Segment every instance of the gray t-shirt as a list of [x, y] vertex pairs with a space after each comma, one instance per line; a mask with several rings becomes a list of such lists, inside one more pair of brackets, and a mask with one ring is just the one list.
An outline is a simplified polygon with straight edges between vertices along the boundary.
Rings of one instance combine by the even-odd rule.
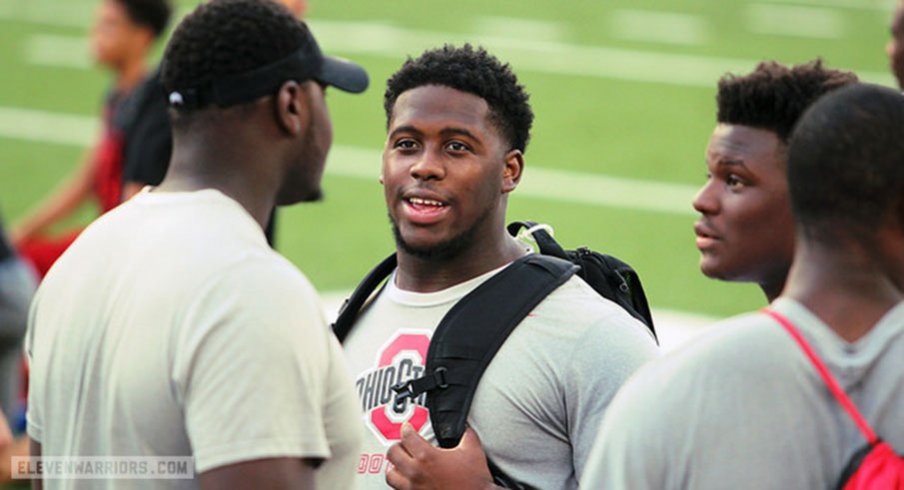
[[[864, 437], [830, 392], [799, 346], [778, 323], [760, 312], [727, 320], [699, 340], [642, 368], [615, 398], [601, 428], [587, 469], [587, 488], [624, 489], [833, 489], [851, 455], [866, 444]], [[781, 298], [772, 305], [798, 328], [879, 436], [899, 452], [904, 451], [904, 302], [890, 310], [867, 335], [852, 344], [843, 340], [811, 312], [793, 300]]]
[[[488, 367], [478, 387], [468, 419], [493, 461], [511, 477], [544, 490], [577, 489], [601, 417], [618, 388], [640, 365], [657, 356], [657, 348], [646, 328], [615, 304], [602, 298], [582, 280], [574, 277], [547, 297], [512, 333]], [[395, 288], [393, 279], [362, 317], [344, 344], [361, 403], [363, 425], [368, 429], [358, 467], [359, 483], [363, 489], [385, 488], [386, 449], [399, 439], [399, 429], [406, 420], [427, 439], [434, 441], [423, 394], [417, 403], [393, 404], [391, 384], [417, 377], [422, 372], [430, 339], [441, 318], [461, 298], [498, 271], [492, 272], [436, 293], [416, 293]]]

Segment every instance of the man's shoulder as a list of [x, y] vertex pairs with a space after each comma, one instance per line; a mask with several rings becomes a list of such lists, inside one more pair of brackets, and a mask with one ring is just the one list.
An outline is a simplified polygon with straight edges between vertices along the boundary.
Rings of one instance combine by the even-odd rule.
[[658, 356], [655, 342], [647, 327], [633, 317], [617, 304], [602, 297], [581, 279], [573, 277], [552, 293], [532, 311], [512, 334], [507, 344], [512, 344], [511, 350], [518, 346], [522, 352], [529, 352], [541, 347], [545, 357], [570, 368], [581, 369], [590, 367], [607, 369], [617, 367], [625, 376], [644, 363]]
[[219, 196], [167, 196], [163, 199], [140, 195], [105, 214], [86, 228], [60, 260], [60, 268], [78, 274], [85, 270], [97, 271], [100, 263], [112, 274], [123, 274], [144, 278], [143, 282], [166, 281], [172, 291], [184, 288], [198, 290], [206, 283], [216, 284], [235, 277], [238, 286], [244, 276], [267, 278], [260, 287], [297, 287], [305, 291], [312, 290], [307, 278], [290, 262], [268, 246], [259, 227], [237, 204]]
[[[247, 347], [270, 349], [275, 347], [274, 342], [289, 345], [309, 345], [322, 350], [328, 329], [317, 294], [307, 279], [297, 268], [275, 256], [252, 254], [234, 261], [215, 270], [209, 269], [206, 274], [190, 279], [192, 286], [181, 286], [184, 303], [181, 327], [186, 338], [203, 338], [209, 332], [218, 332]], [[192, 294], [184, 294], [190, 289]]]
[[600, 295], [581, 278], [574, 276], [554, 291], [534, 309], [532, 316], [556, 319], [564, 327], [578, 330], [582, 330], [590, 328], [646, 330], [645, 326], [637, 320], [618, 304]]
[[286, 258], [271, 250], [265, 249], [248, 249], [247, 251], [220, 257], [216, 262], [214, 267], [209, 267], [205, 279], [212, 287], [222, 290], [234, 290], [243, 294], [248, 293], [265, 301], [273, 300], [272, 295], [282, 296], [287, 294], [294, 297], [307, 297], [316, 296], [316, 292], [307, 277]]
[[632, 388], [656, 397], [672, 392], [678, 395], [689, 390], [699, 393], [726, 390], [742, 392], [747, 391], [744, 387], [762, 382], [775, 387], [776, 380], [787, 374], [789, 366], [797, 361], [796, 347], [784, 331], [763, 314], [749, 313], [719, 322], [713, 325], [703, 334], [643, 367], [631, 382]]

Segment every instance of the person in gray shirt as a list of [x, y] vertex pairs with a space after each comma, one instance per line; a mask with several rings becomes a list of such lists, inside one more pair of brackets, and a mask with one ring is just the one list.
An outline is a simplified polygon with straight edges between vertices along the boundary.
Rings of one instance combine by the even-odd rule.
[[[835, 488], [851, 457], [865, 446], [864, 437], [792, 337], [773, 319], [759, 312], [724, 321], [701, 339], [642, 368], [616, 396], [601, 427], [586, 473], [587, 488], [626, 489], [692, 489]], [[904, 99], [897, 91], [870, 85], [856, 85], [828, 94], [806, 112], [791, 137], [788, 156], [790, 195], [797, 237], [794, 260], [783, 294], [770, 307], [793, 323], [879, 436], [899, 452], [904, 448], [904, 302], [904, 124]]]
[[0, 408], [7, 420], [14, 420], [19, 409], [18, 401], [21, 382], [22, 342], [27, 327], [28, 309], [37, 285], [37, 279], [33, 270], [18, 256], [6, 237], [2, 221], [0, 221]]
[[818, 60], [790, 67], [773, 61], [762, 62], [752, 72], [742, 75], [727, 75], [719, 80], [717, 91], [717, 123], [706, 149], [706, 181], [693, 201], [693, 206], [701, 215], [695, 225], [696, 245], [701, 254], [700, 269], [707, 277], [732, 282], [754, 282], [761, 288], [768, 301], [775, 300], [784, 286], [794, 252], [794, 229], [789, 199], [786, 173], [788, 140], [795, 124], [809, 106], [826, 93], [857, 82], [857, 76], [850, 72], [830, 69]]
[[[358, 390], [366, 434], [358, 469], [360, 488], [446, 488], [472, 488], [491, 485], [490, 473], [476, 436], [497, 468], [517, 482], [546, 490], [573, 490], [582, 486], [583, 473], [597, 428], [614, 393], [637, 368], [659, 354], [654, 340], [646, 328], [618, 305], [600, 296], [580, 277], [572, 277], [539, 302], [507, 338], [481, 378], [467, 416], [470, 429], [456, 449], [446, 450], [430, 445], [436, 439], [423, 400], [395, 402], [390, 386], [423, 371], [436, 327], [463, 297], [483, 284], [490, 286], [500, 271], [529, 252], [505, 230], [507, 206], [527, 169], [525, 158], [533, 117], [528, 94], [511, 67], [480, 47], [446, 45], [406, 61], [388, 81], [384, 99], [388, 127], [380, 179], [396, 245], [397, 266], [385, 286], [368, 306], [343, 344]], [[457, 456], [463, 453], [470, 455], [467, 464]]]

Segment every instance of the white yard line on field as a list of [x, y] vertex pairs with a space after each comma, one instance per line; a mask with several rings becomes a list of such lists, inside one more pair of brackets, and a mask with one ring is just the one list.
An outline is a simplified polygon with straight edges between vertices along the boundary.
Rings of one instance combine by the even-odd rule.
[[705, 45], [709, 40], [709, 27], [705, 18], [699, 15], [670, 12], [622, 9], [613, 11], [609, 20], [608, 30], [613, 37], [626, 40], [678, 45]]
[[[559, 202], [637, 210], [675, 215], [695, 215], [690, 204], [697, 188], [689, 185], [614, 177], [591, 173], [560, 170], [528, 165], [525, 175], [517, 192], [520, 197], [538, 198]], [[93, 142], [97, 132], [97, 121], [93, 117], [16, 108], [0, 107], [0, 137], [46, 143], [81, 146], [88, 146]], [[376, 181], [380, 170], [381, 152], [376, 149], [367, 149], [336, 145], [330, 152], [327, 174]]]
[[[690, 200], [696, 190], [694, 186], [617, 178], [596, 174], [572, 172], [529, 166], [518, 192], [518, 196], [538, 198], [582, 204], [646, 210], [665, 213], [690, 214]], [[0, 138], [4, 138], [74, 146], [87, 146], [93, 142], [98, 129], [96, 117], [5, 107], [0, 107]], [[382, 156], [378, 150], [339, 146], [331, 150], [326, 172], [335, 175], [376, 181]], [[654, 310], [654, 315], [662, 347], [670, 349], [694, 337], [704, 330], [704, 326], [716, 321], [711, 317], [666, 310]], [[323, 294], [325, 307], [331, 319], [348, 292], [335, 292]]]
[[37, 142], [87, 147], [94, 141], [98, 134], [99, 128], [96, 118], [80, 115], [59, 113], [20, 108], [0, 107], [0, 137]]
[[[390, 58], [399, 62], [407, 56], [448, 43], [479, 42], [520, 71], [530, 71], [569, 76], [580, 76], [648, 83], [698, 87], [712, 89], [719, 78], [727, 72], [747, 72], [757, 65], [758, 60], [646, 51], [600, 46], [591, 46], [544, 40], [460, 33], [450, 33], [402, 28], [381, 22], [349, 22], [314, 20], [310, 24], [320, 43], [330, 52], [352, 55], [369, 55]], [[59, 66], [89, 65], [84, 37], [36, 34], [25, 45], [23, 56], [27, 62], [46, 64], [57, 58]], [[895, 84], [890, 74], [883, 72], [857, 71], [862, 79], [890, 86]], [[72, 60], [82, 52], [83, 60]]]
[[86, 29], [92, 24], [96, 3], [75, 2], [70, 0], [62, 1], [10, 0], [2, 0], [0, 4], [0, 20], [7, 20], [56, 27], [66, 27]]
[[473, 31], [477, 39], [488, 36], [504, 37], [558, 42], [565, 41], [567, 37], [567, 31], [561, 23], [532, 19], [507, 17], [486, 16], [475, 19], [473, 27]]
[[775, 5], [758, 3], [749, 5], [745, 11], [747, 24], [750, 31], [761, 34], [820, 39], [838, 39], [845, 35], [845, 26], [844, 17], [838, 11], [825, 8], [783, 5]]
[[28, 37], [23, 46], [23, 57], [31, 64], [45, 66], [85, 69], [91, 68], [93, 64], [91, 60], [89, 45], [87, 39], [82, 37], [42, 34]]
[[894, 11], [896, 0], [759, 0], [763, 2], [797, 5], [811, 5], [843, 9], [864, 10], [882, 12], [886, 12], [890, 15]]

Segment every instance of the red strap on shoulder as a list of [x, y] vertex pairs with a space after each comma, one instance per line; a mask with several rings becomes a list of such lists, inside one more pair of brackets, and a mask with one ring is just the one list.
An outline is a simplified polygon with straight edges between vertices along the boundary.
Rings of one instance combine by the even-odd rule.
[[857, 408], [849, 398], [823, 363], [797, 329], [785, 316], [770, 308], [764, 308], [762, 311], [777, 321], [799, 345], [819, 373], [834, 396], [851, 417], [870, 444], [876, 444], [877, 438], [873, 430], [865, 420]]

